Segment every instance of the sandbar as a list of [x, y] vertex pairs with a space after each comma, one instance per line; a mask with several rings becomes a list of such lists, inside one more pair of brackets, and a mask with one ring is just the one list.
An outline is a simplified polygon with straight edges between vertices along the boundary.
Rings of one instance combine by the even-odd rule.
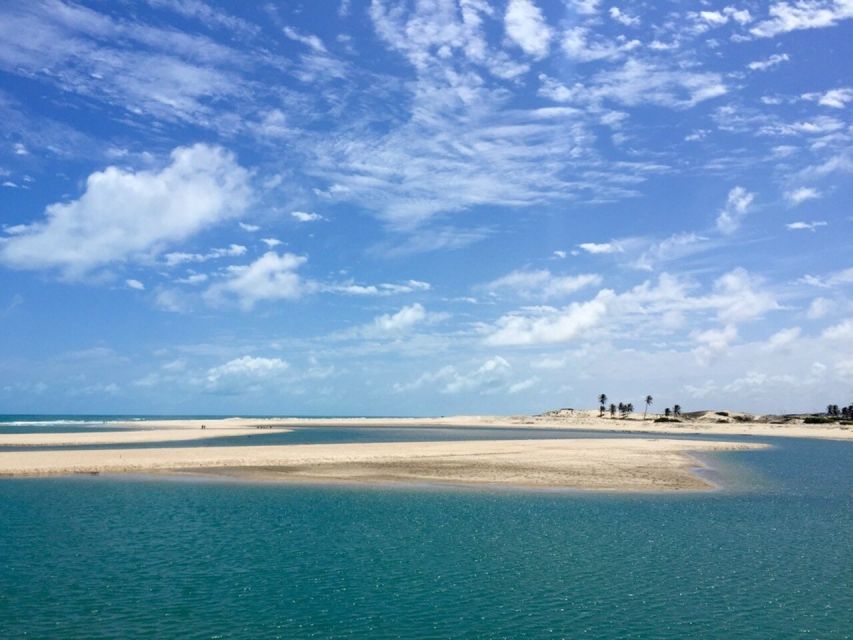
[[703, 465], [690, 453], [760, 449], [766, 445], [712, 441], [635, 438], [600, 438], [569, 440], [522, 440], [330, 444], [217, 447], [26, 451], [0, 452], [0, 476], [35, 476], [71, 474], [170, 472], [222, 473], [260, 480], [374, 483], [378, 482], [437, 483], [621, 491], [696, 491], [714, 488], [710, 482], [693, 472]]
[[242, 436], [250, 437], [255, 435], [273, 432], [282, 433], [292, 431], [282, 427], [266, 430], [259, 430], [251, 426], [243, 425], [235, 426], [227, 420], [218, 420], [202, 429], [198, 426], [188, 427], [184, 424], [176, 421], [176, 425], [168, 428], [158, 428], [148, 427], [144, 430], [122, 431], [51, 433], [28, 433], [0, 434], [0, 446], [75, 446], [117, 444], [130, 444], [203, 440], [214, 438]]

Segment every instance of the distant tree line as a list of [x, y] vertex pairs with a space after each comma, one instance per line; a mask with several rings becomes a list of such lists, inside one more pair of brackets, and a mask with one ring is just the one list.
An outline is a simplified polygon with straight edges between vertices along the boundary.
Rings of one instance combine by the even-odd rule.
[[853, 404], [839, 408], [839, 406], [835, 404], [827, 405], [826, 416], [831, 417], [847, 420], [853, 420]]
[[[615, 418], [618, 411], [622, 419], [627, 418], [630, 414], [634, 412], [634, 404], [619, 402], [618, 404], [610, 403], [608, 408], [608, 396], [603, 393], [598, 396], [598, 400], [600, 407], [599, 417], [604, 417], [608, 410], [611, 418]], [[681, 406], [677, 404], [671, 409], [667, 407], [664, 411], [664, 415], [668, 418], [681, 416]], [[645, 407], [642, 419], [646, 418], [649, 406], [653, 404], [654, 398], [650, 395], [645, 396]]]

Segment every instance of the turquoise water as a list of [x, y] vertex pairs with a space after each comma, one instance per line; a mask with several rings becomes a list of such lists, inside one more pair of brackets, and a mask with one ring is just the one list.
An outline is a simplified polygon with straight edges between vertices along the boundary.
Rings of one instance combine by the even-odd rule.
[[849, 638], [853, 636], [853, 448], [850, 443], [777, 439], [774, 450], [710, 456], [723, 475], [749, 479], [751, 488], [705, 494], [640, 496], [600, 494], [398, 488], [350, 488], [96, 477], [3, 480], [0, 484], [0, 637], [58, 638], [163, 637], [200, 638], [274, 637], [293, 638], [369, 637], [374, 638]]

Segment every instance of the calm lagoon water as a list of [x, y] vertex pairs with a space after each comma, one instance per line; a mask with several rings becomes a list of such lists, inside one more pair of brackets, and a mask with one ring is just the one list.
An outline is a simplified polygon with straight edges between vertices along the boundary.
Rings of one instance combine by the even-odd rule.
[[350, 488], [110, 477], [0, 480], [0, 635], [4, 638], [110, 638], [114, 637], [269, 638], [853, 638], [853, 443], [776, 439], [772, 451], [708, 455], [730, 489], [706, 494], [619, 495], [398, 487]]

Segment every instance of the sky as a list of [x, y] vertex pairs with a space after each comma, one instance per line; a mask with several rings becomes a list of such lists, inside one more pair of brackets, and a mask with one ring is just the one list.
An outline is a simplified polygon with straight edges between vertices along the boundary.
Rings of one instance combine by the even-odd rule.
[[0, 413], [82, 413], [340, 415], [426, 415], [520, 413], [596, 406], [598, 394], [639, 406], [650, 393], [656, 410], [679, 403], [685, 411], [712, 408], [773, 412], [815, 411], [853, 401], [853, 125], [853, 0], [606, 1], [598, 0], [357, 0], [253, 3], [204, 0], [6, 0], [0, 14]]

